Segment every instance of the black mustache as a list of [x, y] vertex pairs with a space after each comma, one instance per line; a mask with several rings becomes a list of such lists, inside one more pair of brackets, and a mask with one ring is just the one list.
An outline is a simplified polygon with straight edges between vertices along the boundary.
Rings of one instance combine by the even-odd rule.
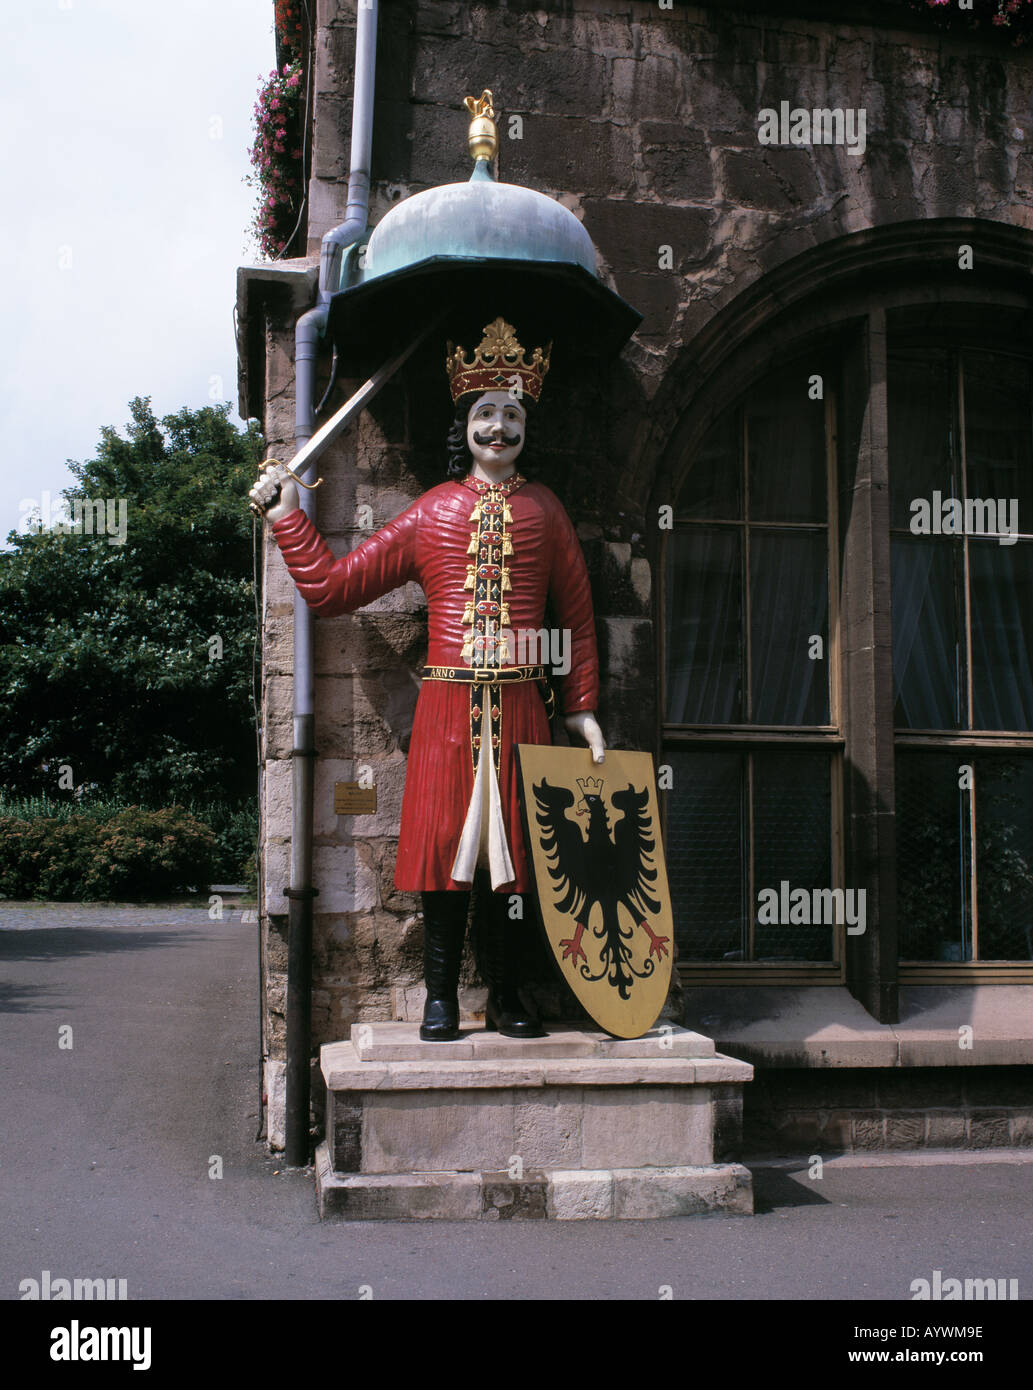
[[[473, 436], [474, 442], [482, 446], [489, 445], [496, 442], [491, 434], [474, 431]], [[503, 431], [502, 436], [502, 442], [507, 446], [513, 446], [520, 443], [522, 436], [518, 434], [507, 434]]]

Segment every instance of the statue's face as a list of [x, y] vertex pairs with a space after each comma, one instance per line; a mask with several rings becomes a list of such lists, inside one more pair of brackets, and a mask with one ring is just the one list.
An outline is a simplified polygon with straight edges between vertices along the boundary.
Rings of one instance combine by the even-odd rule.
[[467, 443], [474, 462], [491, 475], [501, 477], [513, 471], [517, 458], [523, 449], [526, 431], [526, 412], [522, 403], [512, 397], [507, 390], [486, 392], [474, 402], [469, 411], [467, 426]]

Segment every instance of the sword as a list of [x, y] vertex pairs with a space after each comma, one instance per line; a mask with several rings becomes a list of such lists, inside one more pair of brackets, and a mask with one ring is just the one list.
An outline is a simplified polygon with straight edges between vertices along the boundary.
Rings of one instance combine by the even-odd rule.
[[[259, 477], [274, 465], [284, 468], [288, 475], [303, 488], [313, 491], [324, 482], [321, 476], [312, 484], [301, 476], [372, 399], [418, 347], [441, 323], [446, 315], [443, 311], [417, 333], [401, 351], [376, 371], [298, 451], [289, 465], [276, 458], [267, 458], [261, 466]], [[264, 516], [264, 509], [252, 500], [248, 507], [257, 516]]]

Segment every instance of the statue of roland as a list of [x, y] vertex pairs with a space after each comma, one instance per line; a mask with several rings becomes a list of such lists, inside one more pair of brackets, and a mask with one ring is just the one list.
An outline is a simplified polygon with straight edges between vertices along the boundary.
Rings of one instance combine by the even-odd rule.
[[497, 317], [472, 358], [450, 344], [446, 364], [456, 416], [449, 438], [450, 476], [346, 556], [336, 560], [318, 531], [299, 508], [297, 487], [279, 463], [264, 472], [249, 496], [269, 521], [290, 573], [310, 608], [321, 617], [350, 613], [410, 580], [422, 585], [428, 604], [428, 654], [412, 729], [395, 872], [398, 889], [421, 892], [425, 929], [424, 961], [427, 998], [420, 1036], [426, 1042], [455, 1040], [460, 1036], [457, 990], [472, 885], [477, 868], [490, 872], [491, 889], [481, 967], [490, 987], [485, 1024], [512, 1038], [544, 1036], [539, 1020], [520, 995], [518, 932], [532, 930], [530, 912], [514, 911], [510, 898], [533, 890], [520, 817], [514, 744], [551, 744], [547, 653], [540, 650], [547, 596], [560, 623], [570, 664], [561, 689], [567, 731], [590, 746], [595, 763], [603, 762], [605, 743], [594, 713], [598, 696], [598, 660], [590, 589], [583, 553], [571, 522], [553, 491], [516, 471], [526, 436], [528, 411], [538, 402], [551, 350], [535, 349], [528, 364], [513, 327]]

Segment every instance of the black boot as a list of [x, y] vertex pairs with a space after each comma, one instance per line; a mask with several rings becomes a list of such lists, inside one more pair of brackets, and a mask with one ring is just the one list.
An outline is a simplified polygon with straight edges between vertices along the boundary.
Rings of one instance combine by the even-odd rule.
[[427, 997], [419, 1036], [422, 1041], [453, 1041], [459, 1039], [458, 982], [467, 922], [469, 893], [460, 891], [439, 891], [422, 893], [425, 937], [424, 952], [424, 969]]
[[485, 1011], [485, 1030], [495, 1028], [501, 1035], [517, 1038], [535, 1038], [547, 1036], [534, 1011], [524, 1005], [519, 995], [520, 971], [520, 933], [530, 928], [523, 919], [511, 920], [509, 916], [510, 894], [489, 892], [481, 913], [481, 968], [490, 989]]

